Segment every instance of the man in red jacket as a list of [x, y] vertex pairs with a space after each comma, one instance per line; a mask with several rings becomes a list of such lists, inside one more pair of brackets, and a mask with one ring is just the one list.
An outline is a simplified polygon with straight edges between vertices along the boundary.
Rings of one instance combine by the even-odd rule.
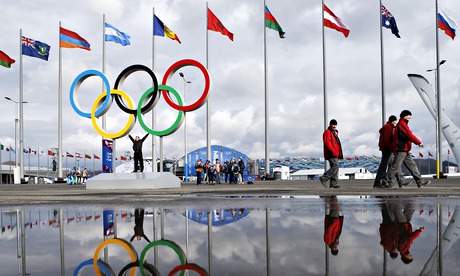
[[[388, 186], [384, 185], [381, 185], [381, 181], [385, 176], [389, 167], [393, 160], [393, 144], [394, 136], [396, 136], [396, 126], [398, 121], [396, 115], [391, 115], [386, 123], [379, 131], [380, 134], [378, 143], [379, 149], [382, 153], [381, 163], [380, 164], [375, 178], [373, 188], [397, 188], [393, 185]], [[409, 184], [404, 183], [401, 170], [399, 170], [396, 176], [398, 182], [400, 186]]]
[[[394, 159], [386, 176], [389, 183], [385, 183], [388, 185], [395, 185], [394, 182], [397, 173], [403, 163], [409, 171], [413, 177], [417, 184], [418, 188], [425, 186], [431, 183], [431, 181], [425, 180], [422, 179], [416, 163], [412, 158], [409, 152], [411, 151], [412, 142], [420, 147], [424, 146], [422, 142], [413, 134], [408, 125], [408, 124], [412, 117], [412, 113], [407, 110], [403, 110], [400, 115], [400, 119], [396, 127], [397, 132], [394, 138], [393, 143], [393, 151], [395, 154]], [[399, 187], [401, 188], [405, 186], [405, 183], [401, 183]], [[410, 182], [406, 184], [407, 186]]]
[[332, 119], [329, 124], [329, 126], [323, 134], [324, 157], [329, 163], [330, 167], [320, 178], [320, 182], [324, 187], [328, 188], [327, 183], [330, 180], [330, 188], [338, 188], [342, 187], [338, 185], [339, 159], [343, 159], [343, 154], [340, 140], [338, 136], [337, 123], [336, 119]]

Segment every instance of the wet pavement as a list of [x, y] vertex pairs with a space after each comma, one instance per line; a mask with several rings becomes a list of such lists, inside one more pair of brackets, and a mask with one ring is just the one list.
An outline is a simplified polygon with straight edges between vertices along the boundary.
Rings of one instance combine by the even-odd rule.
[[153, 198], [157, 201], [188, 201], [201, 200], [205, 197], [215, 198], [222, 195], [231, 196], [243, 196], [247, 195], [258, 196], [323, 195], [378, 196], [428, 196], [433, 197], [460, 196], [460, 178], [448, 178], [446, 179], [429, 179], [433, 182], [426, 187], [418, 188], [413, 180], [409, 186], [398, 189], [373, 189], [373, 180], [342, 180], [338, 183], [343, 187], [339, 189], [324, 188], [318, 180], [294, 181], [279, 180], [273, 181], [256, 181], [252, 184], [235, 185], [231, 184], [201, 185], [192, 182], [182, 183], [180, 188], [131, 190], [86, 190], [84, 185], [50, 184], [0, 184], [0, 206], [14, 206], [44, 204], [140, 204], [151, 202]]

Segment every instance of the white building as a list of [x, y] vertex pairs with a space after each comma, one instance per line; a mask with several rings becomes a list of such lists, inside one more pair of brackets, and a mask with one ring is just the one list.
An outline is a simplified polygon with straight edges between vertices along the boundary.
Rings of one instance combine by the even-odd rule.
[[[362, 167], [358, 167], [354, 168], [339, 168], [339, 179], [374, 179], [375, 174]], [[296, 173], [291, 173], [291, 180], [311, 180], [318, 179], [326, 171], [323, 169], [309, 169], [311, 170], [304, 169], [306, 170], [301, 170], [294, 172]]]

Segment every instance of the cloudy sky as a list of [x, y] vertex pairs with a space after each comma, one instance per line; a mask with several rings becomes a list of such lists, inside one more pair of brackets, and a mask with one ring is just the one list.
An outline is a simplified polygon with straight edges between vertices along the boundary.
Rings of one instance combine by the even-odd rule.
[[[51, 45], [49, 61], [23, 56], [24, 111], [24, 147], [45, 149], [57, 147], [58, 120], [59, 22], [65, 28], [78, 33], [91, 44], [91, 51], [62, 48], [63, 134], [63, 151], [101, 154], [101, 140], [90, 120], [80, 117], [71, 108], [69, 94], [71, 83], [79, 73], [89, 69], [102, 70], [103, 13], [107, 22], [131, 36], [131, 46], [124, 46], [111, 42], [106, 42], [106, 74], [112, 86], [121, 71], [134, 63], [152, 67], [152, 10], [181, 39], [182, 45], [167, 38], [155, 36], [155, 72], [160, 82], [167, 67], [179, 60], [190, 57], [206, 65], [206, 0], [105, 1], [99, 0], [14, 2], [2, 0], [3, 14], [0, 49], [17, 61], [10, 69], [0, 66], [1, 122], [0, 142], [5, 145], [14, 145], [15, 105], [2, 97], [19, 100], [19, 34]], [[268, 0], [267, 5], [286, 33], [286, 39], [280, 39], [277, 32], [267, 29], [267, 48], [270, 144], [270, 158], [287, 156], [308, 157], [322, 157], [323, 107], [321, 1], [287, 0]], [[264, 108], [263, 1], [247, 0], [213, 0], [208, 2], [210, 8], [234, 36], [233, 42], [219, 33], [209, 32], [208, 69], [213, 80], [209, 99], [212, 143], [235, 148], [253, 158], [264, 158]], [[379, 1], [345, 0], [329, 0], [324, 3], [351, 29], [348, 39], [333, 29], [325, 29], [328, 108], [328, 119], [337, 119], [345, 156], [380, 155], [377, 147], [378, 131], [382, 122], [381, 82], [380, 78]], [[425, 71], [436, 67], [435, 30], [435, 1], [404, 0], [383, 2], [397, 20], [401, 38], [397, 38], [387, 29], [383, 29], [386, 105], [387, 117], [408, 108], [414, 115], [410, 127], [426, 146], [421, 153], [435, 153], [435, 122], [408, 78], [409, 73], [421, 74], [434, 84], [434, 73]], [[448, 60], [440, 70], [442, 106], [455, 123], [460, 114], [458, 99], [460, 46], [440, 30], [439, 35], [440, 59]], [[182, 94], [185, 86], [187, 104], [196, 101], [203, 91], [203, 76], [195, 67], [180, 69], [191, 83], [186, 85], [176, 72], [168, 84]], [[188, 150], [206, 146], [206, 106], [187, 114]], [[145, 73], [137, 72], [126, 79], [122, 89], [132, 97], [136, 105], [144, 92], [150, 87], [151, 81]], [[79, 91], [78, 100], [82, 109], [87, 113], [101, 90], [100, 80], [89, 78]], [[164, 155], [168, 158], [180, 158], [184, 153], [184, 125], [177, 132], [164, 138]], [[155, 109], [157, 129], [169, 128], [178, 112], [168, 107], [161, 98]], [[126, 124], [127, 116], [114, 104], [107, 114], [107, 130], [116, 133]], [[439, 1], [440, 7], [453, 19], [460, 21], [460, 4], [453, 1]], [[126, 136], [117, 141], [117, 154], [131, 149], [131, 143]], [[145, 133], [137, 121], [131, 133], [138, 136]], [[144, 145], [144, 156], [151, 156], [151, 147]], [[447, 143], [443, 142], [443, 159], [447, 159]], [[148, 112], [146, 121], [149, 125], [151, 120]], [[152, 144], [150, 136], [145, 144]]]

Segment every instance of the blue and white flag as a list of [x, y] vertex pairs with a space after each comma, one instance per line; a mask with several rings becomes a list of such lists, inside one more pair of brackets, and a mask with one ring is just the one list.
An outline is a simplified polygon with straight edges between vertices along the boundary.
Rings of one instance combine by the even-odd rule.
[[105, 23], [105, 41], [112, 41], [120, 44], [124, 46], [129, 45], [130, 45], [130, 37], [129, 35], [125, 33], [120, 31], [112, 25], [108, 23]]
[[381, 7], [382, 17], [382, 26], [387, 28], [390, 29], [391, 29], [391, 31], [396, 37], [400, 38], [399, 31], [397, 26], [396, 21], [392, 14], [382, 5]]

